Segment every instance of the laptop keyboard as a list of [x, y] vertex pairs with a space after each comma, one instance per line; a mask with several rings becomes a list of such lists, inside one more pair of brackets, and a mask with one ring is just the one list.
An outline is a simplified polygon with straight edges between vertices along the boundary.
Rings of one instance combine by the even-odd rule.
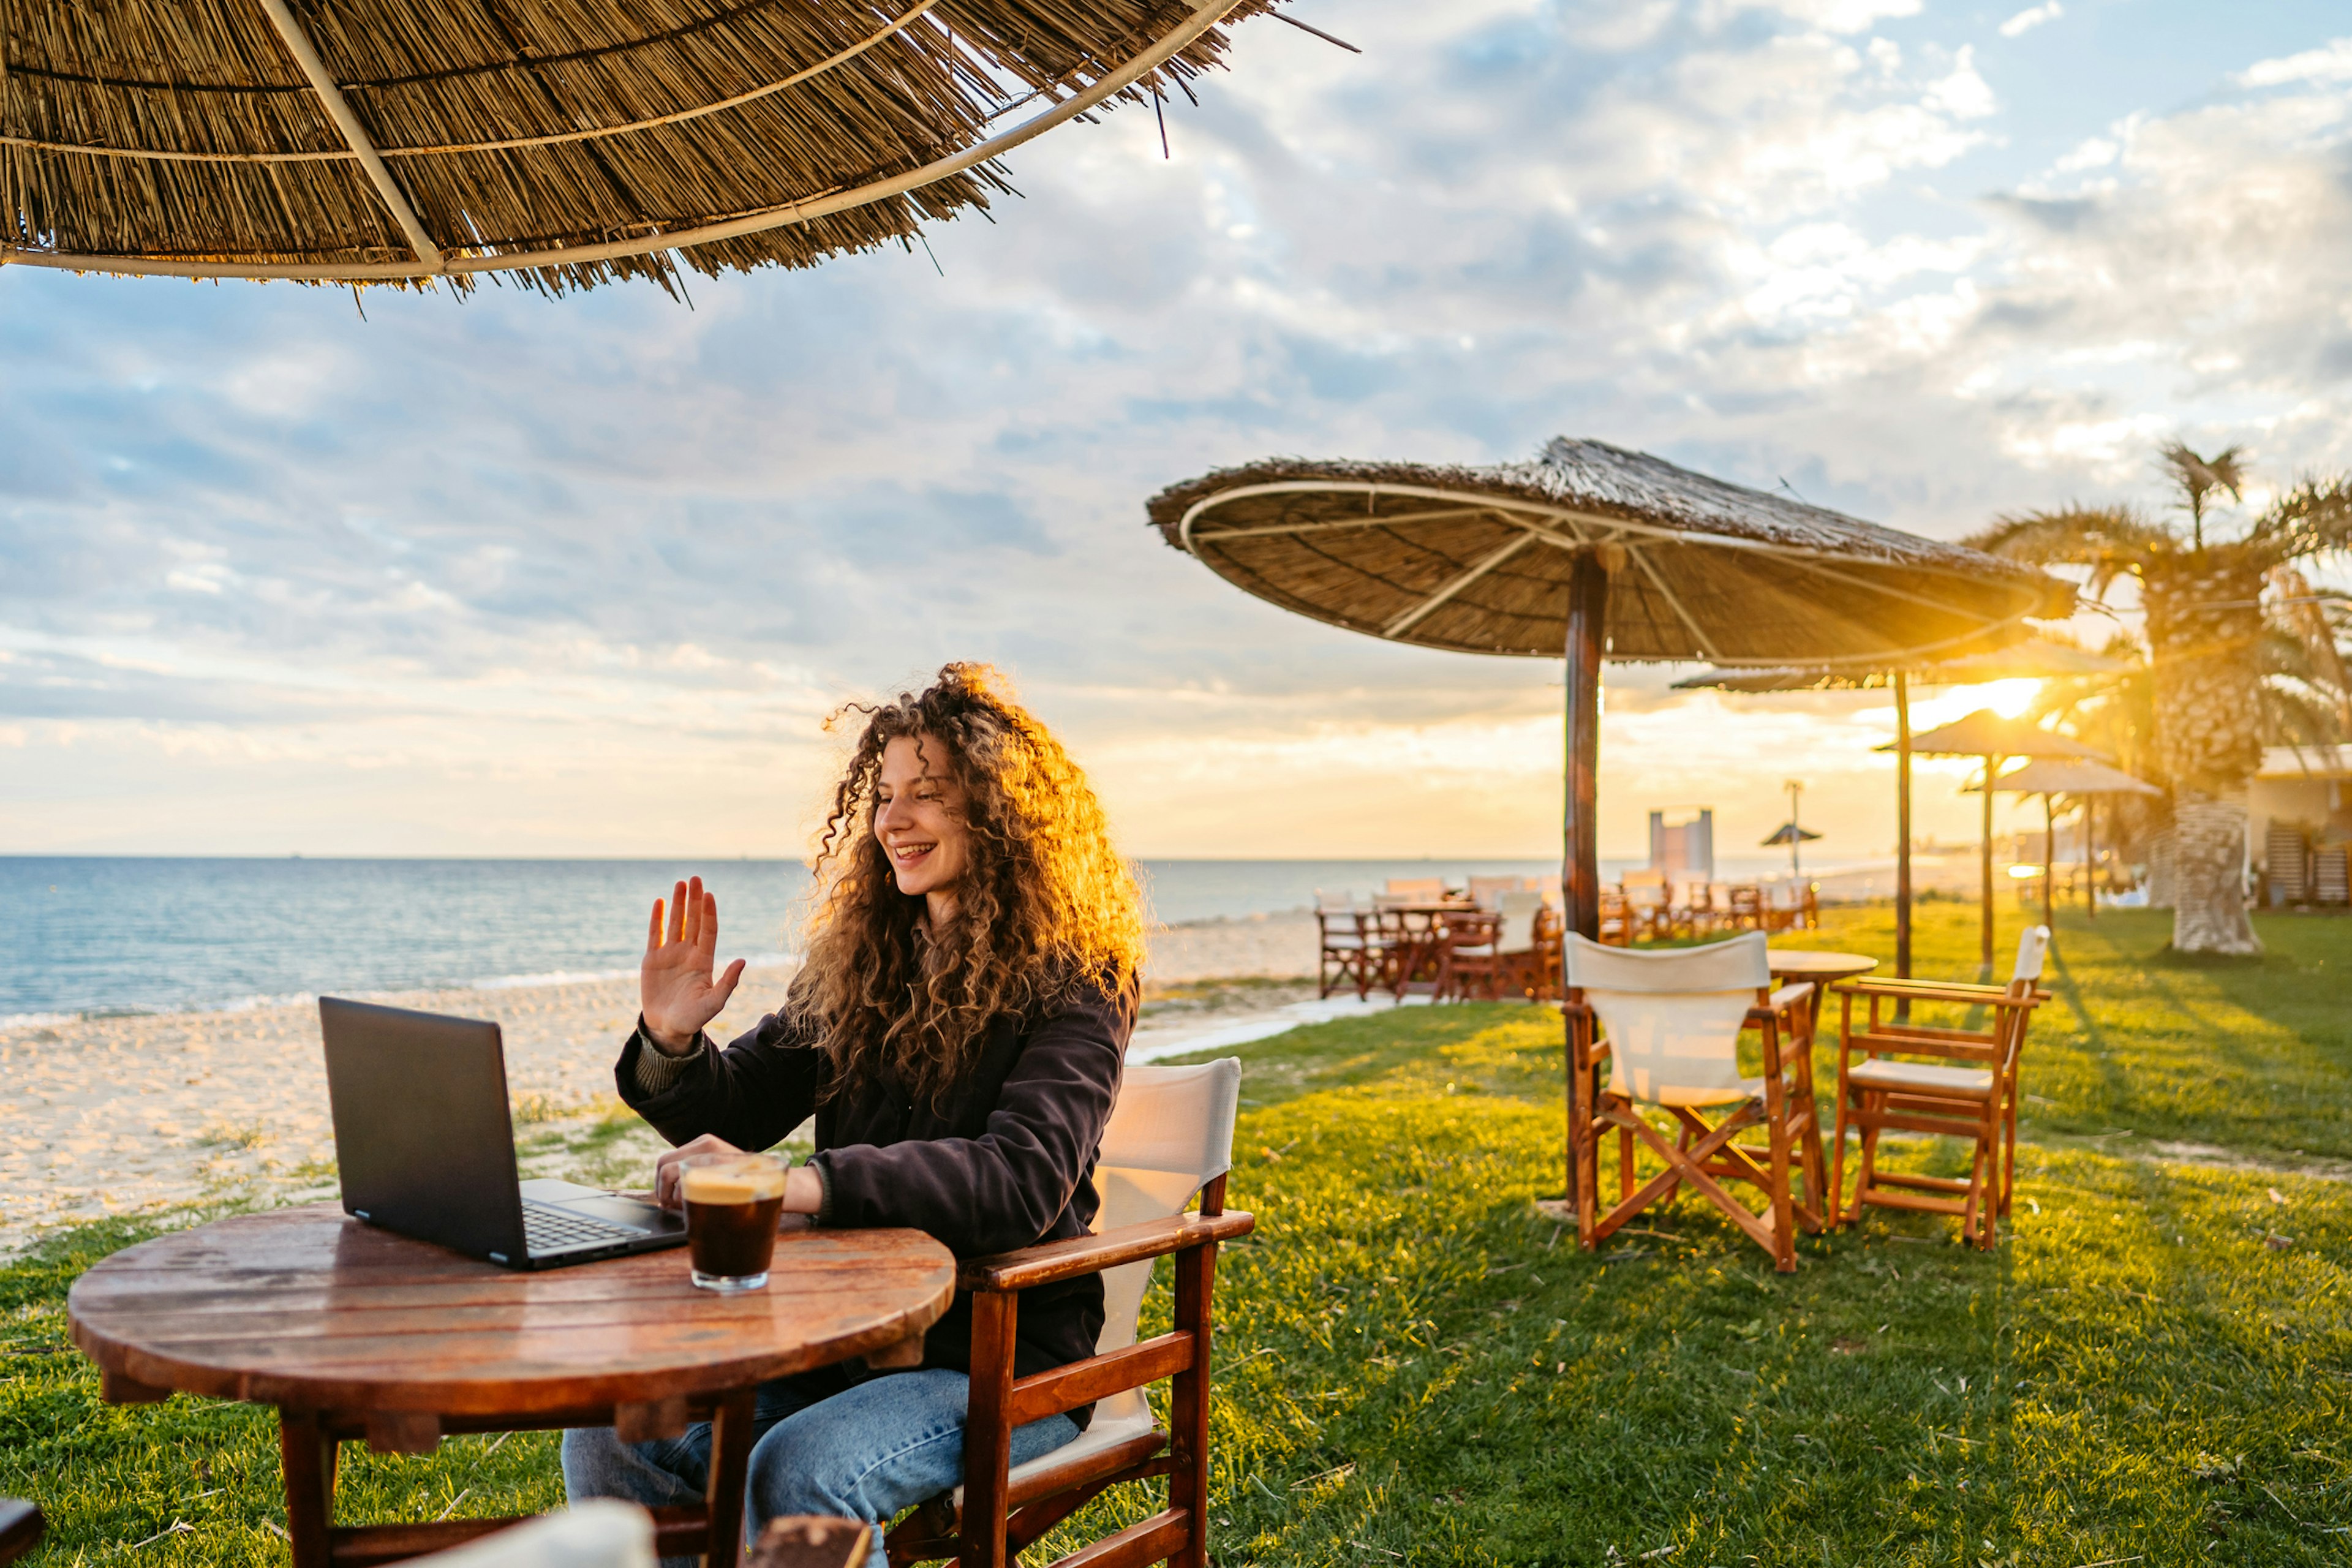
[[587, 1243], [628, 1241], [646, 1234], [642, 1231], [583, 1216], [571, 1212], [526, 1201], [524, 1210], [527, 1248], [534, 1254]]

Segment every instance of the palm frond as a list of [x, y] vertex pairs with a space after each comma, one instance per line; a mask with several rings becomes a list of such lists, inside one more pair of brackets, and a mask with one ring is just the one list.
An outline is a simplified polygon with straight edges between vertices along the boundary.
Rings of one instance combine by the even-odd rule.
[[2285, 492], [2256, 523], [2246, 541], [2273, 566], [2352, 549], [2352, 476], [2340, 475], [2323, 479], [2307, 479]]
[[1962, 542], [1969, 548], [2037, 565], [2069, 564], [2089, 567], [2091, 574], [2087, 586], [2094, 598], [2100, 596], [2118, 574], [2138, 571], [2155, 556], [2173, 550], [2179, 542], [2171, 531], [2128, 507], [2100, 508], [2072, 507], [2007, 515]]
[[2175, 441], [2161, 448], [2158, 456], [2183, 493], [2186, 509], [2195, 522], [2201, 525], [2208, 496], [2215, 489], [2226, 490], [2233, 500], [2242, 500], [2244, 448], [2232, 446], [2209, 458], [2200, 456], [2182, 442]]

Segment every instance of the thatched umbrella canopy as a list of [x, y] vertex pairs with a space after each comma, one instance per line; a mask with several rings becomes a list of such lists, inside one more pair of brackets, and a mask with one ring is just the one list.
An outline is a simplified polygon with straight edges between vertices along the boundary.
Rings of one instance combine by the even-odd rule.
[[802, 265], [898, 241], [1009, 188], [994, 158], [1114, 97], [1154, 98], [1219, 61], [1228, 42], [1220, 24], [1269, 10], [1276, 0], [8, 0], [0, 78], [0, 262], [118, 273], [414, 284], [501, 272], [549, 291], [672, 271]]
[[1594, 441], [1555, 438], [1535, 461], [1483, 468], [1273, 458], [1172, 485], [1150, 501], [1150, 517], [1168, 541], [1248, 591], [1302, 615], [1393, 640], [1459, 651], [1560, 658], [1570, 617], [1568, 584], [1580, 561], [1607, 570], [1606, 657], [1622, 660], [1706, 660], [1724, 665], [1872, 668], [1895, 661], [1991, 650], [2022, 635], [2024, 619], [2070, 614], [2073, 589], [2035, 570], [1689, 471], [1654, 457]]
[[1594, 817], [1600, 666], [1603, 658], [1855, 668], [1996, 648], [2022, 635], [2024, 619], [2071, 614], [2073, 588], [2038, 572], [1690, 471], [1648, 455], [1593, 441], [1555, 438], [1535, 461], [1483, 468], [1274, 458], [1174, 484], [1150, 501], [1149, 516], [1166, 542], [1248, 592], [1304, 616], [1391, 640], [1458, 651], [1567, 658], [1568, 712], [1563, 885], [1569, 929], [1597, 936], [1600, 895]]
[[2053, 879], [2054, 862], [2054, 799], [2062, 794], [2080, 801], [2084, 813], [2085, 918], [2095, 918], [2095, 802], [2102, 795], [2158, 795], [2163, 792], [2153, 784], [2095, 760], [2080, 759], [2040, 759], [1992, 779], [1990, 791], [1981, 782], [1969, 788], [1985, 791], [1989, 802], [1991, 790], [2025, 795], [2041, 794], [2045, 802], [2045, 852], [2042, 868], [2042, 897], [2045, 925], [2051, 921], [2054, 908]]
[[1748, 693], [1892, 688], [1898, 732], [1895, 745], [1898, 805], [1898, 843], [1895, 899], [1895, 974], [1910, 977], [1913, 899], [1911, 846], [1913, 745], [1908, 699], [1911, 686], [1967, 685], [2012, 679], [2041, 679], [2113, 673], [2126, 668], [2123, 662], [2046, 637], [2029, 637], [1995, 651], [1873, 668], [1786, 668], [1756, 669], [1713, 668], [1674, 683], [1675, 689], [1712, 689]]

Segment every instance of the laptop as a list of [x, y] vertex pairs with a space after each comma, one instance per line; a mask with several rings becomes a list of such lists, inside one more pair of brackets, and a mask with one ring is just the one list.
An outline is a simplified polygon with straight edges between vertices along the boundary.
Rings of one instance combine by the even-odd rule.
[[324, 996], [320, 1001], [327, 1076], [344, 1211], [373, 1226], [517, 1269], [547, 1268], [681, 1245], [687, 1239], [683, 1217], [642, 1200], [554, 1179], [520, 1180], [512, 1131], [499, 1025]]

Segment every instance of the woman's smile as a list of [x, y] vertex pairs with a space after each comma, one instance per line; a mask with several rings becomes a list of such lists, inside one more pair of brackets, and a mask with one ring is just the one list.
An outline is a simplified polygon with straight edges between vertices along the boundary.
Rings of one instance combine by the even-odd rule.
[[876, 781], [873, 833], [885, 853], [900, 894], [925, 897], [933, 927], [953, 915], [955, 885], [966, 868], [969, 847], [962, 814], [963, 794], [947, 769], [947, 747], [929, 737], [901, 736], [887, 742]]

